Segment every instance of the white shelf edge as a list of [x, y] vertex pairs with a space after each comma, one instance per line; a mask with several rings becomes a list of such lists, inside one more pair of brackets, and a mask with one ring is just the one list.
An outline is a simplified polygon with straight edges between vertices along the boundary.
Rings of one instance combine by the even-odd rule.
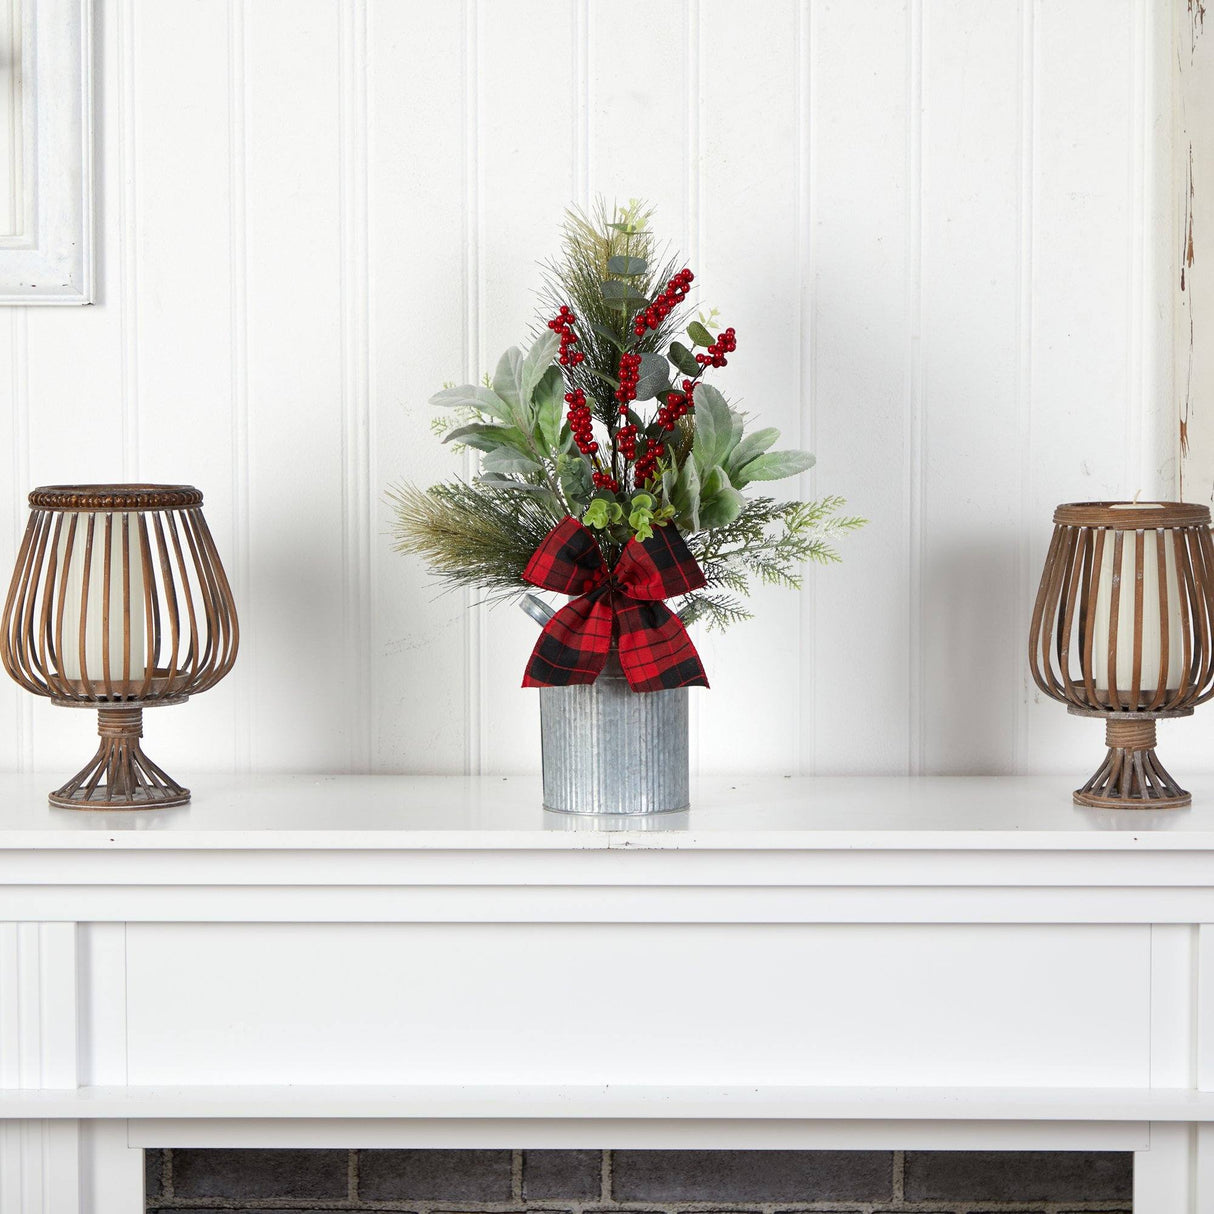
[[593, 1118], [597, 1119], [866, 1121], [879, 1120], [1086, 1122], [1214, 1122], [1214, 1093], [1177, 1088], [756, 1087], [681, 1087], [349, 1086], [260, 1085], [256, 1086], [99, 1086], [70, 1089], [0, 1089], [0, 1119], [257, 1119], [288, 1120], [335, 1118], [418, 1120], [486, 1119], [517, 1120]]

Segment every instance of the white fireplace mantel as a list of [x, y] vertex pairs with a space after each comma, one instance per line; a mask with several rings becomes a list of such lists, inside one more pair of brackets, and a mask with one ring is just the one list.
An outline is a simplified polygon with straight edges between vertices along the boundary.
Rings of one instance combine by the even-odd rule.
[[639, 1146], [1134, 1150], [1136, 1207], [1148, 1214], [1210, 1214], [1214, 1203], [1214, 780], [1193, 782], [1196, 809], [1148, 814], [1075, 809], [1062, 779], [736, 779], [705, 782], [690, 813], [615, 832], [542, 814], [535, 780], [367, 777], [196, 777], [194, 805], [156, 813], [88, 814], [47, 808], [48, 776], [0, 779], [0, 1210], [22, 1214], [136, 1214], [142, 1207], [142, 1148], [157, 1146]]

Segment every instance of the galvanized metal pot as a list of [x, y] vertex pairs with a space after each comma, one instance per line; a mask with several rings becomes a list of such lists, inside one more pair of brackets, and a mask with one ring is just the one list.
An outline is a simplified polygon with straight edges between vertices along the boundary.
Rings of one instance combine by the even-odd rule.
[[540, 688], [544, 809], [572, 814], [645, 815], [685, 810], [689, 807], [689, 744], [688, 689], [638, 693], [630, 689], [613, 646], [604, 669], [592, 685]]

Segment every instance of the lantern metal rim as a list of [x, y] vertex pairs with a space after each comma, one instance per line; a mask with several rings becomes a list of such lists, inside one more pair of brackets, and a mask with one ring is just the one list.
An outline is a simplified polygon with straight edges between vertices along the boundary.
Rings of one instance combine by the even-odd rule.
[[[61, 707], [101, 710], [109, 708], [138, 707], [151, 708], [177, 706], [188, 702], [190, 695], [177, 693], [170, 695], [156, 695], [154, 683], [152, 694], [144, 696], [134, 692], [127, 694], [118, 693], [111, 695], [99, 694], [90, 699], [85, 697], [83, 691], [80, 698], [72, 698], [50, 695], [46, 697], [54, 706]], [[141, 687], [143, 682], [139, 680], [131, 680], [132, 685]], [[158, 679], [159, 686], [164, 686], [165, 679]]]
[[1194, 707], [1191, 706], [1157, 710], [1114, 710], [1089, 707], [1067, 702], [1067, 712], [1078, 717], [1126, 720], [1151, 720], [1181, 718], [1194, 715]]
[[1172, 501], [1160, 501], [1148, 503], [1108, 501], [1063, 503], [1055, 509], [1053, 523], [1076, 527], [1086, 527], [1128, 531], [1167, 529], [1211, 525], [1210, 509], [1205, 505]]
[[203, 505], [203, 493], [193, 486], [144, 483], [128, 484], [84, 484], [41, 486], [29, 492], [28, 501], [31, 508], [49, 511], [84, 512], [131, 511], [137, 512], [196, 507]]

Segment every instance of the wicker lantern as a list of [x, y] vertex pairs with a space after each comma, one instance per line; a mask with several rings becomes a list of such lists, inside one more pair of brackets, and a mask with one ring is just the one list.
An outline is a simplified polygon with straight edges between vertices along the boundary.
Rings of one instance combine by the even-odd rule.
[[1031, 622], [1029, 658], [1034, 680], [1043, 693], [1066, 704], [1072, 714], [1105, 718], [1108, 753], [1101, 767], [1073, 798], [1082, 805], [1121, 808], [1168, 808], [1189, 805], [1192, 799], [1162, 767], [1155, 753], [1157, 719], [1189, 715], [1214, 694], [1214, 555], [1208, 507], [1181, 503], [1102, 503], [1060, 505]]
[[3, 615], [0, 653], [5, 669], [22, 687], [59, 705], [98, 709], [101, 744], [91, 763], [49, 797], [52, 804], [80, 808], [149, 808], [185, 803], [190, 795], [145, 755], [141, 747], [143, 708], [178, 704], [219, 682], [233, 666], [238, 646], [238, 627], [232, 593], [202, 511], [202, 493], [189, 486], [133, 485], [84, 485], [37, 488], [29, 496], [31, 515], [17, 559]]

